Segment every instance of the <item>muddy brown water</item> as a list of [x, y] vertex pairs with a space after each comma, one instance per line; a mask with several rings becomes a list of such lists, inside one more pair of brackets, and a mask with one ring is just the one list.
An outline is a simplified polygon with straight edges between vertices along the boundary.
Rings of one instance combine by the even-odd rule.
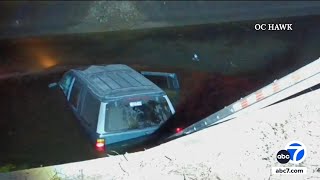
[[[10, 163], [18, 166], [18, 168], [31, 167], [37, 167], [41, 165], [48, 165], [79, 161], [98, 157], [88, 139], [72, 113], [62, 93], [59, 89], [49, 89], [47, 85], [61, 77], [64, 71], [43, 75], [36, 75], [26, 76], [22, 78], [11, 78], [0, 82], [0, 92], [1, 100], [0, 104], [2, 117], [0, 122], [1, 132], [1, 141], [3, 145], [0, 151], [0, 159], [1, 163], [6, 164]], [[179, 120], [179, 125], [184, 125], [189, 124], [207, 116], [235, 100], [239, 96], [256, 87], [258, 83], [256, 80], [250, 80], [246, 78], [232, 77], [226, 77], [218, 74], [198, 72], [190, 72], [174, 69], [141, 68], [137, 67], [138, 70], [168, 71], [177, 73], [181, 84], [181, 90], [182, 98], [181, 103], [177, 108], [177, 116], [175, 120]], [[231, 96], [225, 96], [229, 94], [234, 94]]]
[[[182, 98], [176, 112], [175, 117], [168, 122], [166, 128], [170, 129], [179, 126], [185, 126], [204, 118], [236, 100], [273, 81], [275, 77], [280, 77], [318, 58], [319, 54], [319, 26], [316, 17], [287, 21], [295, 22], [297, 30], [293, 32], [252, 32], [252, 23], [213, 25], [196, 27], [172, 28], [130, 33], [126, 32], [90, 34], [83, 35], [7, 40], [0, 42], [0, 77], [16, 72], [38, 71], [56, 65], [63, 69], [44, 70], [44, 73], [32, 74], [22, 77], [16, 75], [9, 78], [1, 78], [0, 83], [0, 140], [2, 144], [0, 150], [0, 167], [11, 163], [17, 167], [11, 170], [80, 161], [98, 157], [69, 108], [61, 91], [49, 89], [48, 84], [58, 80], [66, 69], [79, 65], [121, 63], [127, 64], [138, 70], [173, 72], [177, 73], [180, 81]], [[194, 52], [199, 53], [200, 61], [195, 63], [191, 59]]]

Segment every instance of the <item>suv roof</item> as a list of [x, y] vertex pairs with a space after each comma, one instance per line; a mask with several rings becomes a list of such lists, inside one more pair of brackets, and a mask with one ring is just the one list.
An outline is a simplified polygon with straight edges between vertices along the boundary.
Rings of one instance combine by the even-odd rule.
[[71, 70], [74, 72], [75, 76], [80, 78], [85, 84], [87, 84], [89, 89], [102, 100], [111, 99], [117, 98], [123, 96], [136, 95], [148, 93], [161, 93], [165, 92], [156, 85], [141, 74], [126, 65], [120, 64], [115, 64], [111, 65], [102, 66], [93, 65], [83, 70]]

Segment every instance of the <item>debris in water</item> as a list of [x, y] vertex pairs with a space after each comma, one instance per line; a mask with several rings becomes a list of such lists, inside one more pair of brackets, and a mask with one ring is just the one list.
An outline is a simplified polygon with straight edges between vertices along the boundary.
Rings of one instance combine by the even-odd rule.
[[192, 60], [195, 61], [200, 61], [200, 60], [197, 54], [194, 53]]
[[231, 61], [230, 60], [230, 65], [233, 67], [237, 67], [237, 65], [236, 65]]

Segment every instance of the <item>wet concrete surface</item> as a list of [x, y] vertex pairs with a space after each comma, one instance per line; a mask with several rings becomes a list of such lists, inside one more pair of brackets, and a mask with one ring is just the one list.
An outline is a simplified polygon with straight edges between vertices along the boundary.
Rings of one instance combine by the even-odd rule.
[[[52, 82], [57, 81], [65, 70], [72, 67], [94, 64], [101, 64], [122, 63], [127, 64], [138, 70], [176, 72], [180, 80], [182, 98], [175, 115], [161, 131], [165, 133], [178, 126], [186, 126], [205, 117], [268, 83], [317, 58], [319, 43], [317, 16], [303, 19], [287, 20], [296, 23], [296, 30], [292, 32], [256, 32], [252, 30], [252, 23], [245, 23], [176, 28], [148, 30], [144, 31], [74, 35], [39, 38], [30, 38], [1, 41], [1, 78], [13, 72], [34, 72], [23, 77], [15, 75], [0, 81], [0, 112], [1, 116], [0, 127], [0, 139], [3, 145], [0, 150], [0, 165], [12, 163], [19, 169], [78, 161], [97, 157], [92, 145], [88, 143], [87, 138], [69, 108], [61, 91], [49, 89], [47, 85]], [[192, 61], [192, 55], [196, 52], [200, 56], [200, 62]]]
[[36, 36], [72, 33], [105, 32], [117, 30], [140, 29], [159, 27], [167, 27], [227, 22], [285, 17], [313, 15], [319, 15], [320, 3], [315, 1], [295, 1], [291, 2], [285, 1], [89, 1], [37, 1], [4, 1], [0, 3], [0, 38]]

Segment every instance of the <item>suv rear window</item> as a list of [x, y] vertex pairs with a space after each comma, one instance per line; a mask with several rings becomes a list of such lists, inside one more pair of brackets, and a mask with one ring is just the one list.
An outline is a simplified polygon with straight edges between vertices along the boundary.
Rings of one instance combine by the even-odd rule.
[[161, 96], [146, 96], [144, 97], [139, 97], [129, 98], [121, 100], [108, 103], [106, 107], [106, 116], [105, 131], [109, 132], [112, 131], [121, 131], [137, 129], [141, 129], [154, 126], [158, 126], [169, 118], [173, 114], [170, 110], [169, 106], [165, 98]]

